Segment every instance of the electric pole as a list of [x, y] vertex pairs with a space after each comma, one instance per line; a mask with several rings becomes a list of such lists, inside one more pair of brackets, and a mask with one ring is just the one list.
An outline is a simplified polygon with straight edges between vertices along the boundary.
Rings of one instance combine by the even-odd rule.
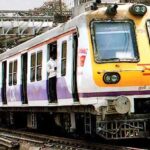
[[62, 0], [59, 0], [60, 9], [60, 13], [62, 16]]
[[79, 0], [74, 0], [74, 7], [77, 7], [79, 4]]

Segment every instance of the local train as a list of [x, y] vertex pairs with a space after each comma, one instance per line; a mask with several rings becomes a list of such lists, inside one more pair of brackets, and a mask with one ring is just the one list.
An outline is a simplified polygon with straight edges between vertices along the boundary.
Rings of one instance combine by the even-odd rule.
[[[150, 7], [143, 4], [134, 4], [130, 3], [124, 4], [100, 4], [94, 3], [89, 10], [71, 19], [67, 22], [13, 48], [8, 50], [0, 55], [0, 117], [0, 125], [6, 122], [10, 124], [18, 124], [37, 129], [41, 127], [54, 129], [54, 125], [58, 126], [64, 131], [68, 133], [74, 133], [82, 135], [95, 135], [107, 139], [149, 138], [150, 134], [150, 43]], [[49, 56], [51, 52], [55, 53], [57, 57], [57, 100], [53, 102], [49, 102], [49, 90], [47, 85], [48, 79], [48, 74], [46, 69]]]

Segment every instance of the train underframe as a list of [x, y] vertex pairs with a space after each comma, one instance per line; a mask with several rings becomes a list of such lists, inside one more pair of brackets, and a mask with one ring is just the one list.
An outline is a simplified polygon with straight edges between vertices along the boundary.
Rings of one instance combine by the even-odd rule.
[[144, 138], [150, 138], [150, 113], [146, 113], [140, 114], [141, 110], [135, 114], [115, 114], [117, 113], [111, 114], [103, 114], [103, 107], [101, 112], [97, 112], [94, 107], [89, 105], [90, 106], [82, 106], [60, 107], [39, 107], [21, 108], [23, 107], [9, 108], [11, 107], [0, 108], [0, 127], [8, 127], [20, 129], [24, 128], [25, 129], [29, 129], [38, 131], [42, 133], [48, 133], [52, 135], [65, 135], [78, 137], [85, 136], [98, 136], [105, 139], [121, 139]]

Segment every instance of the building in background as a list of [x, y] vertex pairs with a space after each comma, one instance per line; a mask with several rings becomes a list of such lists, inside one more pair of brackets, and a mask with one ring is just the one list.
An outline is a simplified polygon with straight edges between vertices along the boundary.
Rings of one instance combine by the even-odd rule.
[[66, 2], [67, 7], [70, 8], [74, 7], [74, 0], [62, 0], [65, 4]]

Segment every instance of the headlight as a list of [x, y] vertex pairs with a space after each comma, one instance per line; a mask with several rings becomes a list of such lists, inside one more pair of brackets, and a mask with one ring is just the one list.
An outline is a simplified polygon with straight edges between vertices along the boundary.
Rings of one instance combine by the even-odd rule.
[[119, 82], [120, 80], [120, 75], [118, 73], [112, 72], [108, 72], [104, 74], [103, 79], [106, 84], [115, 84]]
[[129, 10], [133, 15], [140, 16], [144, 16], [147, 11], [147, 7], [145, 5], [141, 4], [135, 4], [131, 6]]
[[113, 74], [111, 77], [112, 82], [115, 83], [118, 81], [119, 77], [117, 74]]

